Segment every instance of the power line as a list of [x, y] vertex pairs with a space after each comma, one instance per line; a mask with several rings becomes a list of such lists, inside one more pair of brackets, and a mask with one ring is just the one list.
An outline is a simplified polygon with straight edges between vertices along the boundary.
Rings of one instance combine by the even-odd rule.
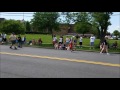
[[[23, 14], [23, 12], [19, 13], [14, 12], [16, 13], [12, 13], [0, 12], [3, 14]], [[24, 14], [34, 14], [34, 12], [32, 13], [25, 13], [24, 11]]]
[[[21, 15], [4, 15], [0, 13], [0, 15], [5, 16], [23, 16], [23, 14]], [[120, 14], [117, 14], [113, 15], [110, 16], [116, 16], [120, 15]], [[30, 17], [34, 17], [32, 16], [28, 16], [24, 14], [24, 16]]]

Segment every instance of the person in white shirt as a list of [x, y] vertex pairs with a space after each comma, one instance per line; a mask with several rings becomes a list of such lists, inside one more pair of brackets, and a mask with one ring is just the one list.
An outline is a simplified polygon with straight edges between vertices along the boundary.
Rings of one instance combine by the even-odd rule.
[[66, 41], [66, 46], [68, 46], [70, 41], [70, 39], [68, 37], [67, 35], [66, 39], [65, 43]]
[[92, 35], [91, 34], [90, 41], [90, 49], [93, 48], [94, 50], [94, 45], [95, 37]]
[[63, 40], [62, 35], [59, 39], [59, 44], [62, 44], [63, 42]]
[[79, 41], [80, 48], [82, 48], [82, 43], [83, 39], [81, 35]]
[[55, 34], [53, 37], [53, 47], [57, 42], [57, 38]]
[[4, 42], [6, 42], [6, 38], [7, 34], [4, 34], [3, 36]]

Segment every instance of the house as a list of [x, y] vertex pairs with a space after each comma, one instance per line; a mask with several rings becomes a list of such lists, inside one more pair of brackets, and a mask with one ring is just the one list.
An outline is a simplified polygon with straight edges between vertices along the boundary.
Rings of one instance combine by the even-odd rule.
[[59, 28], [61, 29], [58, 31], [53, 31], [53, 34], [65, 35], [69, 33], [76, 33], [74, 30], [74, 24], [69, 24], [71, 25], [65, 24], [60, 24]]

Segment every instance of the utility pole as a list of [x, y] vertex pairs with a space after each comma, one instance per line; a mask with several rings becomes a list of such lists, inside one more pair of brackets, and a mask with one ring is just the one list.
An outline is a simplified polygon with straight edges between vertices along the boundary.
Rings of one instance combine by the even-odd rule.
[[24, 19], [24, 11], [23, 13], [23, 21], [25, 28], [25, 32], [26, 30], [26, 23]]
[[24, 11], [23, 13], [23, 22], [24, 20]]

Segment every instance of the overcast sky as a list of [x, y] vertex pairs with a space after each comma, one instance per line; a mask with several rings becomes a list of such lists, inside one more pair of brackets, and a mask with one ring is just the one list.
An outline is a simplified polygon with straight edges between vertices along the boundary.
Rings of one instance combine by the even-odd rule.
[[[0, 18], [11, 19], [19, 20], [23, 20], [24, 19], [26, 21], [30, 21], [33, 17], [33, 12], [0, 12]], [[120, 32], [120, 12], [114, 12], [113, 15], [112, 15], [110, 20], [112, 25], [110, 27], [109, 25], [108, 32], [112, 33], [114, 30], [119, 30]], [[24, 13], [24, 14], [23, 15], [23, 13]]]

